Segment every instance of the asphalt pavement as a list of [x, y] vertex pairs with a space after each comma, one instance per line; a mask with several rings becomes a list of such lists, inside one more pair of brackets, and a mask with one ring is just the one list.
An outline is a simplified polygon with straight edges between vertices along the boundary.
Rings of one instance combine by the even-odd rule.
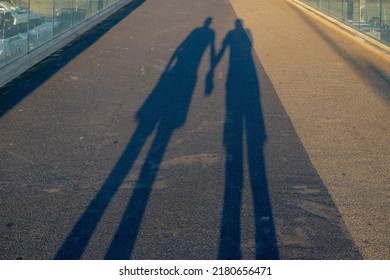
[[389, 104], [390, 72], [389, 59], [284, 0], [210, 0], [206, 1], [149, 0], [137, 1], [125, 7], [98, 26], [25, 73], [0, 91], [0, 259], [385, 259], [389, 258], [389, 152], [390, 123]]

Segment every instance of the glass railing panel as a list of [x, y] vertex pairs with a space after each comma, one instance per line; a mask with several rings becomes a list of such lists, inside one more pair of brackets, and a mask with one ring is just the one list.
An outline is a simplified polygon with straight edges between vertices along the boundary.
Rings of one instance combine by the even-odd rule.
[[381, 41], [389, 45], [390, 45], [390, 0], [384, 0], [382, 1], [381, 12]]
[[97, 13], [99, 10], [98, 0], [88, 0], [87, 5], [87, 17], [89, 17]]
[[329, 0], [317, 0], [317, 5], [318, 9], [327, 14], [329, 13]]
[[0, 0], [0, 68], [5, 67], [16, 59], [25, 55], [76, 25], [80, 24], [90, 17], [97, 14], [101, 11], [122, 0]]
[[75, 25], [78, 24], [86, 19], [87, 15], [88, 4], [88, 0], [55, 0], [55, 22], [56, 20], [55, 36], [65, 31]]
[[344, 21], [344, 8], [345, 8], [344, 4], [344, 0], [329, 0], [329, 15], [330, 15], [335, 18], [342, 21], [343, 19]]
[[15, 59], [26, 54], [28, 50], [28, 20], [29, 16], [28, 9], [29, 5], [28, 1], [19, 0], [10, 2], [4, 1], [0, 1], [0, 66], [10, 63]]
[[359, 29], [360, 19], [360, 0], [344, 0], [343, 13], [343, 21], [349, 25], [357, 29]]
[[54, 0], [31, 0], [30, 3], [29, 24], [28, 25], [29, 30], [28, 34], [29, 50], [36, 48], [39, 46], [52, 39], [54, 34], [53, 31], [56, 23], [55, 23], [53, 15], [53, 10]]
[[380, 41], [390, 46], [390, 0], [299, 0], [319, 10], [332, 17], [345, 23], [367, 35]]
[[318, 0], [305, 0], [301, 1], [304, 2], [312, 6], [317, 8], [318, 6]]
[[381, 0], [360, 0], [360, 20], [359, 29], [364, 33], [380, 41], [381, 33], [381, 15], [380, 11], [381, 5]]

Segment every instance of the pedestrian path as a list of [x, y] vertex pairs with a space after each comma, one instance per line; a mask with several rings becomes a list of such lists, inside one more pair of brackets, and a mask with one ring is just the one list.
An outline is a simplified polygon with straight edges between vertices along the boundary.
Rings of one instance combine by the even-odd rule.
[[389, 110], [390, 92], [390, 58], [362, 42], [360, 38], [341, 32], [337, 27], [293, 4], [296, 1], [246, 1], [244, 6], [240, 1], [232, 0], [233, 5], [239, 17], [245, 18], [246, 25], [251, 29], [256, 53], [270, 78], [312, 162], [335, 202], [355, 241], [365, 258], [384, 259], [390, 258], [390, 250], [386, 249], [390, 242], [388, 196], [390, 192], [390, 150], [388, 144], [390, 137], [390, 114]]
[[[147, 0], [125, 7], [112, 17], [42, 63], [2, 90], [0, 96], [0, 259], [341, 259], [386, 258], [389, 252], [377, 248], [387, 248], [387, 222], [377, 218], [386, 216], [388, 183], [385, 175], [388, 133], [388, 66], [350, 39], [330, 30], [284, 0], [213, 1]], [[369, 167], [374, 175], [356, 174], [359, 163]], [[365, 110], [364, 125], [354, 113]], [[357, 229], [369, 220], [371, 229]], [[376, 142], [367, 145], [367, 134]]]

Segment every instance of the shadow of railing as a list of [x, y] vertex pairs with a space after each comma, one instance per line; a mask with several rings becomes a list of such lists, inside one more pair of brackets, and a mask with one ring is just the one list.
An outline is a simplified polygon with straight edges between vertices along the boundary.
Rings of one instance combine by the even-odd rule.
[[28, 70], [24, 73], [3, 87], [0, 88], [0, 118], [25, 98], [57, 72], [80, 54], [92, 45], [107, 32], [135, 10], [146, 1], [144, 0], [135, 0], [123, 7], [96, 26], [53, 54]]

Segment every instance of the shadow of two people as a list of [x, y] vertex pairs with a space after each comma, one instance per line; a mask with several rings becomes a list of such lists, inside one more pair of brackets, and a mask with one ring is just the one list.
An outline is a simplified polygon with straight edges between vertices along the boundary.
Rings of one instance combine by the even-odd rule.
[[179, 46], [172, 56], [154, 89], [137, 113], [137, 127], [124, 151], [101, 188], [82, 215], [56, 255], [56, 259], [80, 259], [110, 202], [132, 168], [142, 148], [150, 136], [155, 132], [155, 136], [142, 167], [134, 189], [115, 235], [105, 255], [105, 259], [127, 259], [131, 257], [154, 182], [166, 150], [174, 131], [185, 124], [192, 97], [198, 78], [198, 71], [203, 55], [209, 47], [210, 53], [210, 70], [206, 77], [205, 94], [210, 95], [213, 89], [213, 78], [215, 70], [226, 50], [230, 48], [229, 67], [226, 84], [226, 117], [224, 131], [224, 144], [226, 152], [225, 175], [225, 189], [218, 258], [223, 259], [241, 259], [240, 238], [240, 221], [242, 198], [244, 163], [244, 139], [246, 139], [250, 181], [252, 189], [255, 217], [256, 258], [269, 259], [278, 258], [272, 214], [268, 193], [266, 175], [264, 165], [263, 146], [266, 136], [260, 102], [260, 89], [255, 66], [251, 51], [253, 47], [241, 20], [236, 21], [235, 28], [226, 35], [220, 51], [215, 53], [215, 32], [211, 28], [212, 18], [207, 18], [202, 26], [194, 29]]

